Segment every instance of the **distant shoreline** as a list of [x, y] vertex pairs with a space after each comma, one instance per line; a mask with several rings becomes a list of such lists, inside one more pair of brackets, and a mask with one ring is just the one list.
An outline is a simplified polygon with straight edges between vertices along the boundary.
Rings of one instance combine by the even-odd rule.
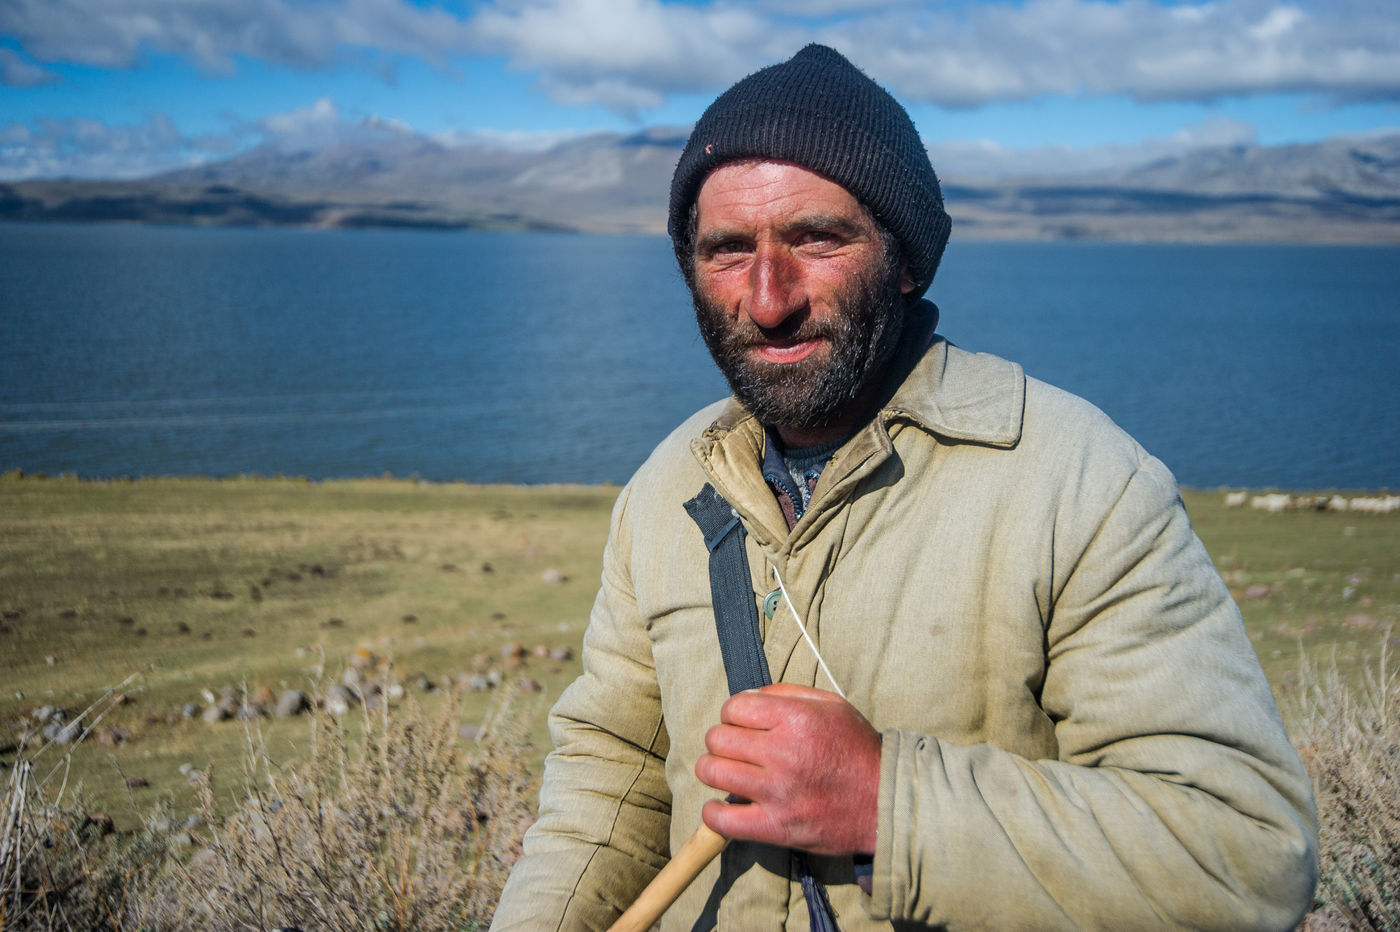
[[[622, 489], [621, 485], [613, 483], [564, 482], [530, 483], [480, 482], [466, 480], [436, 480], [413, 476], [390, 475], [313, 478], [275, 474], [237, 474], [225, 476], [193, 475], [105, 476], [83, 476], [71, 473], [51, 474], [12, 467], [0, 473], [0, 487], [7, 482], [72, 482], [95, 485], [168, 483], [173, 484], [211, 483], [215, 484], [258, 483], [304, 485], [308, 486], [355, 485], [452, 487], [543, 490], [560, 489]], [[1211, 486], [1180, 486], [1183, 492], [1196, 495], [1235, 493], [1257, 494], [1280, 493], [1294, 496], [1367, 495], [1385, 494], [1391, 491], [1389, 487], [1369, 488], [1334, 487], [1305, 488], [1257, 487], [1223, 484]]]

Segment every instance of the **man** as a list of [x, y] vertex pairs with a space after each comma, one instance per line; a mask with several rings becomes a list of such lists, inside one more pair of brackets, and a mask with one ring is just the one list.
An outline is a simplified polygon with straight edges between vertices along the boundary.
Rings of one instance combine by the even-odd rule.
[[[554, 707], [540, 815], [504, 893], [493, 928], [606, 928], [702, 821], [733, 842], [666, 913], [663, 929], [807, 929], [823, 908], [841, 929], [1291, 929], [1308, 906], [1315, 878], [1316, 826], [1308, 779], [1291, 747], [1232, 600], [1190, 527], [1170, 473], [1089, 404], [1024, 376], [1016, 364], [959, 350], [934, 334], [938, 311], [924, 300], [950, 230], [938, 183], [911, 122], [895, 100], [833, 50], [811, 45], [789, 61], [753, 74], [718, 98], [698, 123], [674, 172], [669, 227], [705, 341], [736, 397], [698, 413], [661, 444], [624, 490], [615, 508], [601, 584], [584, 645], [584, 672]], [[706, 541], [685, 507], [708, 484], [729, 503], [746, 533], [743, 554], [773, 686], [728, 697]]]

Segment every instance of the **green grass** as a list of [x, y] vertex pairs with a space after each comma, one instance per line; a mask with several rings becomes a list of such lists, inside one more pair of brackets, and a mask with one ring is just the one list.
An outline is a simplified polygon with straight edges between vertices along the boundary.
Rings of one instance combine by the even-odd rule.
[[[1277, 690], [1296, 686], [1301, 650], [1317, 660], [1334, 658], [1345, 677], [1354, 677], [1390, 630], [1400, 636], [1400, 514], [1300, 511], [1276, 513], [1223, 506], [1223, 492], [1186, 492], [1186, 503], [1194, 527], [1235, 596], [1263, 667]], [[1250, 597], [1250, 588], [1268, 586], [1268, 595]]]
[[[316, 483], [284, 479], [88, 481], [7, 477], [0, 480], [0, 749], [12, 743], [18, 732], [5, 726], [44, 704], [80, 711], [133, 674], [128, 703], [108, 708], [104, 722], [129, 732], [128, 742], [110, 749], [90, 740], [73, 755], [73, 776], [96, 805], [119, 817], [131, 810], [124, 779], [145, 778], [152, 787], [134, 793], [138, 804], [166, 792], [179, 810], [194, 794], [178, 774], [179, 765], [241, 760], [246, 732], [236, 721], [212, 725], [180, 718], [181, 707], [226, 684], [277, 690], [335, 680], [358, 647], [390, 660], [402, 679], [424, 672], [434, 682], [500, 663], [503, 643], [568, 647], [577, 655], [600, 570], [600, 548], [616, 488], [491, 487], [376, 480]], [[578, 664], [531, 657], [513, 674], [538, 680], [546, 703], [575, 675]], [[260, 722], [274, 753], [305, 741], [306, 727], [300, 720]], [[487, 694], [476, 694], [463, 713], [469, 721], [486, 713]], [[546, 569], [562, 571], [565, 583], [542, 582]], [[541, 715], [532, 739], [546, 745]]]
[[[490, 666], [501, 668], [504, 643], [570, 648], [576, 659], [560, 662], [532, 656], [506, 675], [534, 678], [543, 709], [576, 674], [578, 649], [599, 575], [601, 552], [615, 487], [495, 487], [374, 480], [311, 483], [289, 479], [165, 479], [99, 482], [0, 476], [0, 761], [13, 762], [20, 718], [43, 704], [79, 711], [96, 701], [110, 723], [130, 733], [125, 744], [107, 748], [90, 739], [73, 753], [69, 783], [126, 826], [164, 800], [179, 813], [191, 808], [194, 792], [177, 770], [183, 763], [235, 772], [246, 753], [247, 732], [237, 721], [212, 725], [180, 718], [181, 706], [227, 684], [278, 690], [334, 681], [358, 647], [389, 659], [404, 680], [422, 671], [435, 682]], [[1392, 625], [1400, 635], [1400, 515], [1260, 512], [1225, 508], [1221, 492], [1187, 492], [1191, 520], [1238, 599], [1265, 670], [1281, 695], [1294, 687], [1301, 649], [1336, 662], [1343, 674], [1357, 670]], [[258, 721], [272, 757], [301, 755], [308, 734], [304, 719]], [[470, 694], [462, 716], [469, 722], [486, 714], [488, 694]], [[108, 690], [134, 675], [121, 706], [102, 699]], [[540, 714], [531, 733], [537, 760], [548, 744]], [[546, 569], [560, 570], [568, 581], [544, 583]], [[1270, 587], [1265, 598], [1245, 597], [1259, 583]], [[124, 780], [146, 779], [151, 786], [128, 791]]]

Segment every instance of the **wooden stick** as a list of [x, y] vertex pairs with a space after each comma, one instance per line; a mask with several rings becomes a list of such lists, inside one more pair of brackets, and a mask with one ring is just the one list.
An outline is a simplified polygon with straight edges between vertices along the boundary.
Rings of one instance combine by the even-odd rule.
[[634, 902], [610, 928], [608, 932], [647, 932], [653, 925], [699, 874], [728, 845], [728, 840], [701, 822], [697, 829], [670, 861], [656, 876]]

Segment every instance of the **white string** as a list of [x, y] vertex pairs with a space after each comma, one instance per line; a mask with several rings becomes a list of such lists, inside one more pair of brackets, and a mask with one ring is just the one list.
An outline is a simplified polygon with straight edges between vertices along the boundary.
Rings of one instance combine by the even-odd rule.
[[837, 694], [846, 700], [846, 695], [836, 680], [816, 646], [794, 605], [776, 566], [770, 563], [785, 601], [804, 639], [816, 658], [820, 667], [834, 688]]

